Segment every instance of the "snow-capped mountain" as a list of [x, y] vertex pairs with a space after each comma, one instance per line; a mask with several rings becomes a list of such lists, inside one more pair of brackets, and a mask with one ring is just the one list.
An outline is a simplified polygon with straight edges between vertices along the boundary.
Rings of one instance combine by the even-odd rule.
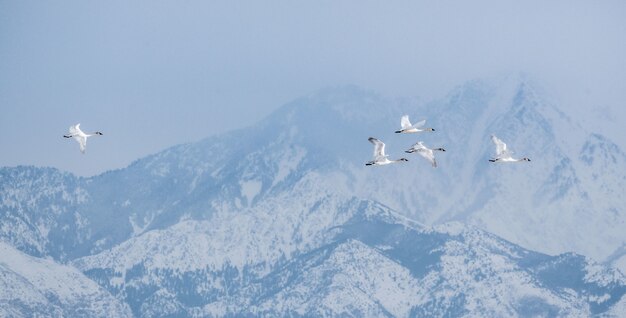
[[137, 316], [158, 316], [169, 315], [198, 316], [236, 314], [269, 315], [341, 315], [439, 316], [468, 314], [487, 316], [514, 315], [587, 316], [608, 311], [626, 292], [626, 283], [622, 275], [579, 256], [569, 254], [553, 257], [528, 251], [482, 231], [457, 224], [450, 224], [430, 230], [396, 214], [380, 204], [351, 197], [349, 187], [333, 187], [347, 183], [342, 174], [310, 172], [280, 194], [252, 206], [219, 213], [206, 220], [185, 220], [167, 228], [145, 232], [107, 251], [72, 261], [75, 266], [104, 287], [127, 302]]
[[[426, 224], [436, 224], [452, 220], [467, 222], [531, 249], [553, 254], [574, 251], [602, 260], [611, 261], [624, 254], [626, 214], [626, 199], [620, 194], [626, 186], [626, 154], [615, 144], [605, 137], [587, 130], [574, 122], [543, 94], [537, 85], [525, 78], [513, 77], [498, 81], [474, 81], [459, 87], [441, 100], [430, 103], [414, 110], [401, 107], [403, 113], [416, 114], [428, 119], [427, 125], [437, 128], [433, 134], [399, 136], [403, 144], [396, 143], [387, 148], [397, 149], [396, 154], [418, 140], [424, 140], [426, 144], [433, 147], [443, 146], [448, 152], [436, 154], [439, 168], [432, 169], [418, 156], [407, 157], [417, 162], [410, 169], [389, 171], [373, 170], [365, 173], [353, 172], [361, 178], [356, 184], [363, 187], [357, 193], [384, 203]], [[516, 155], [530, 157], [532, 162], [512, 164], [492, 164], [487, 161], [496, 150], [488, 137], [495, 134], [506, 142]], [[395, 186], [389, 186], [383, 174], [394, 181]]]
[[[187, 220], [166, 229], [150, 231], [99, 254], [78, 259], [73, 264], [102, 285], [126, 299], [137, 315], [221, 316], [226, 315], [295, 316], [457, 316], [586, 316], [606, 312], [626, 294], [626, 281], [621, 273], [574, 254], [565, 254], [553, 257], [529, 251], [482, 231], [455, 223], [430, 230], [396, 214], [380, 204], [343, 196], [343, 189], [318, 195], [316, 188], [337, 180], [312, 174], [300, 181], [286, 195], [237, 213], [214, 217], [207, 221]], [[156, 307], [167, 310], [154, 312]]]
[[105, 290], [74, 268], [57, 264], [53, 261], [29, 256], [17, 250], [4, 242], [0, 242], [0, 316], [5, 317], [76, 317], [80, 316], [97, 317], [132, 317], [132, 313], [126, 304], [118, 300]]
[[[48, 168], [19, 167], [0, 169], [0, 239], [26, 253], [75, 266], [130, 307], [136, 316], [253, 314], [279, 315], [502, 316], [586, 316], [600, 314], [619, 316], [623, 311], [624, 278], [619, 272], [567, 251], [579, 253], [625, 270], [626, 257], [622, 190], [626, 179], [626, 155], [606, 137], [585, 131], [542, 95], [531, 81], [516, 76], [497, 81], [474, 81], [461, 86], [442, 99], [421, 106], [410, 100], [387, 99], [354, 87], [327, 89], [289, 103], [256, 125], [195, 143], [176, 146], [134, 162], [127, 168], [83, 179]], [[496, 133], [518, 155], [533, 158], [531, 163], [493, 165], [487, 162], [494, 150], [488, 137]], [[386, 167], [364, 167], [372, 152], [369, 135], [385, 141], [391, 158], [406, 156], [410, 162]], [[444, 146], [448, 152], [438, 154], [439, 167], [434, 169], [420, 157], [402, 152], [419, 139], [432, 147]], [[415, 121], [425, 117], [436, 132], [414, 135], [394, 135], [405, 112]], [[516, 244], [554, 256], [528, 251]]]

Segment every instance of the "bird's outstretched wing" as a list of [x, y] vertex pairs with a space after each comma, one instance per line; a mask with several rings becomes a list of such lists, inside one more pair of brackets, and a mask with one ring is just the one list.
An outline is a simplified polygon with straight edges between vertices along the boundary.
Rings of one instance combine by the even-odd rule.
[[414, 144], [406, 151], [404, 152], [410, 153], [420, 151], [420, 150], [425, 148], [425, 147], [421, 141], [418, 142]]
[[72, 126], [70, 126], [68, 130], [70, 135], [74, 136], [80, 132], [80, 123], [77, 124]]
[[496, 154], [498, 157], [501, 156], [508, 154], [508, 152], [506, 144], [501, 140], [494, 135], [492, 135], [491, 138], [492, 142], [495, 144], [496, 148]]
[[433, 167], [437, 167], [437, 164], [434, 155], [433, 151], [429, 149], [423, 148], [422, 148], [417, 151], [418, 154], [429, 161]]
[[77, 135], [75, 135], [74, 138], [79, 144], [80, 149], [81, 153], [85, 154], [87, 138]]
[[411, 127], [415, 128], [419, 128], [425, 125], [426, 120], [424, 120], [426, 119], [422, 120], [412, 125]]
[[409, 116], [407, 115], [403, 115], [401, 118], [401, 127], [402, 129], [406, 129], [411, 127], [411, 122], [410, 124]]
[[373, 154], [374, 158], [385, 157], [385, 144], [381, 141], [375, 138], [371, 137], [367, 139], [374, 145], [374, 152]]

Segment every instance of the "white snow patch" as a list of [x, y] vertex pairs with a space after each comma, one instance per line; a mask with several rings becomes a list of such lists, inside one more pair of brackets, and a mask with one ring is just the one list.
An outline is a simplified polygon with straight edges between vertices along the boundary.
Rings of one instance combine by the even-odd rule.
[[599, 296], [597, 295], [593, 295], [589, 296], [588, 300], [594, 302], [598, 303], [602, 303], [610, 299], [611, 299], [611, 295], [610, 295], [607, 293], [604, 294]]
[[286, 153], [281, 159], [278, 164], [278, 170], [272, 184], [272, 187], [281, 182], [293, 171], [297, 168], [299, 164], [306, 155], [306, 150], [302, 148], [295, 148], [294, 150]]
[[383, 251], [389, 250], [394, 248], [393, 247], [388, 245], [376, 245], [376, 248]]
[[134, 214], [130, 216], [129, 217], [129, 223], [131, 224], [133, 231], [133, 236], [136, 236], [143, 233], [146, 229], [151, 223], [154, 219], [155, 215], [159, 215], [162, 210], [160, 210], [155, 213], [149, 213], [145, 216], [144, 217], [142, 221], [136, 221], [137, 214]]
[[248, 180], [246, 181], [240, 181], [241, 191], [242, 196], [246, 198], [249, 206], [251, 203], [257, 195], [261, 192], [262, 186], [262, 182], [257, 180]]
[[160, 166], [154, 168], [150, 171], [152, 175], [162, 177], [164, 177], [168, 175], [170, 171], [170, 169], [168, 165], [163, 163], [164, 164], [160, 164]]
[[463, 223], [459, 222], [453, 221], [452, 222], [448, 222], [443, 224], [437, 225], [433, 227], [434, 230], [440, 232], [455, 236], [459, 235], [465, 231], [466, 227]]
[[120, 288], [124, 284], [125, 280], [123, 276], [113, 276], [109, 281], [112, 286]]
[[46, 225], [41, 222], [40, 221], [37, 225], [38, 231], [42, 237], [47, 237], [50, 229]]

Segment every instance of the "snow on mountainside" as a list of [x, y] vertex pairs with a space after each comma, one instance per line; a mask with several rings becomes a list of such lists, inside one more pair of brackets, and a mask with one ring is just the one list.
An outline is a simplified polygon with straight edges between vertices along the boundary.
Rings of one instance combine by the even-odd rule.
[[[134, 162], [129, 167], [89, 178], [79, 178], [51, 169], [24, 167], [0, 169], [0, 239], [29, 254], [73, 264], [107, 290], [127, 302], [134, 314], [143, 316], [244, 314], [429, 315], [559, 316], [620, 313], [618, 302], [625, 289], [622, 275], [566, 251], [574, 251], [626, 270], [625, 198], [620, 193], [626, 182], [626, 154], [606, 137], [586, 131], [544, 97], [535, 84], [525, 78], [511, 77], [496, 81], [473, 81], [460, 86], [443, 99], [419, 106], [408, 100], [390, 100], [354, 87], [327, 89], [289, 103], [256, 125], [195, 143], [176, 146]], [[493, 165], [487, 162], [494, 150], [488, 137], [496, 133], [517, 155], [531, 157], [531, 163]], [[364, 167], [372, 152], [369, 135], [384, 140], [391, 158], [406, 156], [410, 162], [386, 167]], [[533, 253], [474, 228], [428, 230], [396, 215], [392, 210], [430, 226], [457, 220], [496, 234], [516, 244], [556, 256]], [[432, 147], [443, 146], [448, 151], [438, 154], [436, 170], [420, 157], [402, 152], [419, 139]], [[395, 135], [402, 113], [416, 121], [425, 117], [436, 132], [414, 135]], [[368, 233], [381, 234], [379, 242]]]
[[[477, 167], [473, 170], [478, 172], [469, 179], [475, 190], [464, 193], [466, 197], [455, 202], [464, 209], [450, 209], [444, 219], [449, 217], [466, 219], [473, 224], [527, 247], [551, 253], [573, 250], [600, 259], [605, 259], [626, 241], [626, 234], [623, 230], [626, 220], [625, 199], [617, 194], [624, 187], [626, 180], [626, 155], [608, 140], [595, 134], [587, 133], [548, 102], [542, 99], [529, 83], [521, 83], [516, 90], [508, 109], [482, 133], [486, 136], [490, 130], [505, 139], [518, 155], [527, 155], [534, 160], [527, 166], [498, 166], [483, 170]], [[584, 161], [585, 154], [597, 161], [594, 167]], [[608, 162], [607, 157], [614, 159]]]
[[[513, 77], [498, 82], [474, 81], [457, 88], [445, 98], [414, 109], [401, 108], [403, 112], [418, 118], [428, 118], [427, 125], [437, 130], [429, 134], [396, 136], [388, 147], [393, 157], [419, 139], [433, 147], [443, 146], [448, 152], [437, 154], [438, 169], [431, 169], [419, 156], [409, 156], [410, 168], [400, 171], [380, 169], [363, 171], [356, 165], [352, 171], [359, 180], [355, 184], [357, 195], [377, 200], [426, 224], [436, 224], [452, 220], [467, 222], [532, 249], [553, 254], [574, 251], [605, 261], [626, 243], [626, 234], [623, 230], [626, 223], [626, 197], [619, 195], [626, 182], [626, 154], [607, 138], [587, 131], [574, 122], [545, 97], [532, 81]], [[533, 162], [513, 164], [492, 164], [487, 161], [494, 153], [494, 147], [489, 138], [493, 133], [505, 141], [517, 156], [529, 156]], [[388, 187], [388, 180], [394, 180], [395, 187]]]
[[[259, 206], [238, 218], [219, 218], [209, 221], [185, 221], [168, 229], [148, 232], [106, 252], [77, 260], [73, 263], [102, 285], [127, 298], [136, 315], [150, 315], [155, 307], [171, 308], [166, 314], [189, 316], [258, 315], [271, 316], [457, 316], [556, 316], [583, 317], [607, 311], [626, 294], [626, 281], [621, 273], [594, 263], [581, 256], [566, 254], [554, 257], [528, 251], [482, 231], [457, 224], [429, 230], [392, 212], [378, 204], [329, 194], [315, 195], [311, 186], [320, 180], [307, 180], [281, 201], [287, 205], [277, 211], [274, 206]], [[319, 237], [308, 242], [304, 237]]]
[[[358, 200], [345, 198], [337, 194], [342, 191], [332, 186], [342, 176], [310, 173], [294, 184], [292, 189], [281, 193], [250, 208], [220, 212], [205, 221], [186, 220], [165, 229], [151, 231], [123, 243], [106, 252], [76, 260], [73, 263], [83, 270], [89, 270], [92, 266], [110, 268], [119, 272], [141, 263], [149, 270], [170, 269], [184, 271], [191, 271], [208, 267], [221, 268], [228, 264], [240, 270], [251, 261], [272, 264], [281, 258], [288, 257], [300, 250], [305, 250], [317, 245], [325, 240], [323, 233], [327, 230], [344, 222], [359, 206]], [[146, 260], [146, 256], [155, 256], [155, 259]]]
[[128, 307], [74, 268], [57, 264], [50, 260], [41, 259], [26, 255], [5, 243], [0, 242], [0, 316], [5, 317], [74, 317], [80, 316], [99, 317], [131, 317], [132, 315]]
[[37, 256], [54, 255], [61, 259], [65, 258], [66, 254], [64, 249], [71, 249], [87, 235], [85, 220], [76, 207], [88, 201], [89, 195], [87, 191], [80, 186], [82, 180], [68, 173], [61, 173], [55, 169], [49, 168], [17, 167], [17, 168], [0, 168], [0, 239], [8, 242], [19, 249], [31, 255]]

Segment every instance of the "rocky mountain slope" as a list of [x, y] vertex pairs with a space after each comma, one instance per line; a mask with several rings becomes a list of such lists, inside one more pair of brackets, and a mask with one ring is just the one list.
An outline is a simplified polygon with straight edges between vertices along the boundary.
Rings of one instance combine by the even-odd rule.
[[99, 317], [133, 317], [130, 309], [123, 301], [119, 301], [108, 292], [74, 268], [57, 264], [52, 261], [29, 256], [17, 250], [6, 243], [0, 242], [0, 316], [5, 317], [76, 317], [80, 316]]

